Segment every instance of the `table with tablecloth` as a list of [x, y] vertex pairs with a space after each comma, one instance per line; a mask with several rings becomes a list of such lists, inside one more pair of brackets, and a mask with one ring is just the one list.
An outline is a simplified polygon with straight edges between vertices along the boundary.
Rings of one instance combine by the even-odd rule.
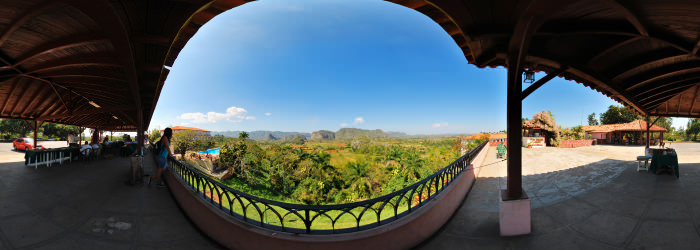
[[134, 152], [136, 152], [138, 145], [137, 143], [126, 143], [125, 145], [120, 148], [120, 155], [123, 156], [128, 156], [134, 154]]
[[49, 167], [52, 163], [57, 162], [62, 164], [64, 160], [71, 161], [73, 156], [77, 156], [79, 153], [79, 149], [72, 147], [66, 147], [62, 148], [47, 149], [29, 150], [25, 150], [25, 165], [35, 164], [35, 168], [38, 167], [38, 164], [44, 164]]
[[677, 154], [675, 150], [671, 149], [666, 149], [662, 152], [656, 152], [651, 156], [652, 158], [651, 163], [649, 168], [650, 172], [655, 173], [662, 167], [667, 166], [673, 169], [674, 174], [678, 179], [679, 175], [679, 168]]

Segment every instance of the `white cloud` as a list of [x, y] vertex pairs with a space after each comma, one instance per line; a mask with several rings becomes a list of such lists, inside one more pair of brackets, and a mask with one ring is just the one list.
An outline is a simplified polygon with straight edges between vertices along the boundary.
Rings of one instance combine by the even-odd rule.
[[269, 113], [265, 113], [265, 116], [270, 116], [272, 114], [268, 112]]
[[196, 113], [184, 113], [179, 116], [177, 116], [178, 119], [189, 120], [193, 120], [190, 122], [195, 123], [207, 123], [207, 119], [205, 114], [198, 112]]
[[358, 117], [354, 120], [353, 124], [362, 124], [366, 121], [361, 117]]
[[342, 127], [345, 127], [349, 125], [347, 123], [343, 123], [339, 125]]
[[243, 120], [255, 120], [256, 118], [252, 116], [246, 116], [247, 112], [246, 109], [233, 106], [228, 108], [227, 108], [225, 113], [220, 113], [211, 111], [204, 114], [200, 112], [192, 113], [184, 113], [176, 117], [179, 119], [186, 120], [192, 120], [188, 121], [195, 124], [206, 123], [215, 123], [221, 120], [225, 120], [235, 122], [239, 122]]
[[444, 123], [437, 123], [432, 125], [433, 128], [447, 127], [448, 125], [448, 123], [446, 122]]

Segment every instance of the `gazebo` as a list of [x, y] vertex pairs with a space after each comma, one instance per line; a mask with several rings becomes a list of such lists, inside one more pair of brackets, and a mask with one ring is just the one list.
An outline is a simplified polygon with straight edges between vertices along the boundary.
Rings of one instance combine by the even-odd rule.
[[668, 131], [665, 128], [645, 122], [641, 120], [636, 120], [628, 123], [582, 126], [588, 138], [589, 134], [591, 138], [596, 140], [598, 144], [622, 144], [626, 145], [631, 144], [645, 144], [646, 142], [644, 134], [648, 127], [649, 132], [654, 133], [654, 132], [658, 133], [658, 139], [663, 141], [663, 133]]

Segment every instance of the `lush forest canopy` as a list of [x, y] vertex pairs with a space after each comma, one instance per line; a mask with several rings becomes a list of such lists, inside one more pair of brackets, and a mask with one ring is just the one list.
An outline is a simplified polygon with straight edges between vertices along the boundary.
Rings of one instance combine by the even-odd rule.
[[[344, 140], [304, 141], [300, 144], [289, 141], [259, 141], [250, 139], [225, 137], [219, 135], [210, 138], [179, 132], [174, 135], [173, 144], [176, 152], [181, 153], [203, 150], [213, 145], [221, 146], [219, 158], [207, 164], [205, 160], [198, 160], [197, 154], [191, 154], [183, 160], [190, 165], [204, 165], [214, 173], [219, 173], [221, 182], [235, 189], [261, 197], [288, 202], [308, 204], [334, 204], [358, 201], [380, 196], [401, 189], [422, 179], [447, 166], [460, 157], [461, 148], [472, 149], [478, 142], [463, 146], [458, 139], [453, 137], [437, 138], [412, 138], [374, 139], [366, 135]], [[189, 150], [184, 150], [182, 144], [188, 141], [192, 142]]]

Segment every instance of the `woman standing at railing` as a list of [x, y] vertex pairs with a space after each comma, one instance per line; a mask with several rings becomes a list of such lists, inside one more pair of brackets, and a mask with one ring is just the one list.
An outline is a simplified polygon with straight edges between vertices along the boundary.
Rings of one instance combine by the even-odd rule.
[[167, 167], [167, 159], [172, 153], [170, 147], [170, 141], [172, 137], [172, 129], [168, 127], [169, 128], [165, 128], [164, 133], [160, 140], [156, 144], [158, 147], [157, 159], [158, 169], [156, 176], [156, 185], [160, 187], [166, 186], [162, 183], [161, 177], [163, 173]]

